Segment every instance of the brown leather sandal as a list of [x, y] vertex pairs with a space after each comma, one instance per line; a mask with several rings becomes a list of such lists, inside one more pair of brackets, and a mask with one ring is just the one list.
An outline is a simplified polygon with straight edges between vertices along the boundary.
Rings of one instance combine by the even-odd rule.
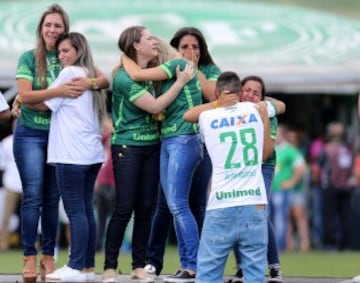
[[52, 256], [47, 255], [43, 255], [41, 259], [40, 260], [39, 266], [40, 268], [40, 276], [42, 281], [44, 282], [45, 280], [46, 275], [54, 272], [55, 270], [55, 266], [54, 257]]
[[22, 274], [24, 283], [25, 282], [36, 282], [37, 278], [36, 265], [36, 256], [25, 256], [23, 260], [24, 262], [23, 272]]

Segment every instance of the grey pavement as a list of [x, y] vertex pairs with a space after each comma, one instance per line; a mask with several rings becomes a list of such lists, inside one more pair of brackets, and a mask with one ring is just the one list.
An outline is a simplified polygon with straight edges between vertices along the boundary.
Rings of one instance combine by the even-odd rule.
[[[312, 277], [314, 278], [306, 277], [287, 277], [284, 282], [287, 283], [352, 283], [351, 277], [347, 279], [343, 278], [318, 278]], [[21, 283], [23, 282], [21, 274], [0, 274], [0, 282], [13, 283]], [[124, 274], [119, 276], [118, 283], [140, 283], [140, 281], [130, 279], [130, 275]], [[155, 281], [156, 283], [160, 283], [164, 282], [166, 275], [158, 277]], [[101, 276], [102, 275], [98, 274], [96, 283], [98, 282], [101, 283]], [[231, 277], [225, 277], [224, 282]], [[38, 277], [39, 280], [41, 279]], [[38, 281], [36, 282], [42, 282]]]

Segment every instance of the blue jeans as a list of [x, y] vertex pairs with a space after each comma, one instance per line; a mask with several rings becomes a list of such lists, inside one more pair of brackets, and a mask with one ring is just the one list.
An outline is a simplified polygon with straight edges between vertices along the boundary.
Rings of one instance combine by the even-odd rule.
[[70, 268], [81, 270], [85, 268], [90, 268], [95, 266], [96, 238], [97, 229], [96, 224], [93, 205], [94, 186], [97, 175], [102, 164], [86, 165], [60, 164], [56, 164], [56, 174], [58, 186], [60, 191], [66, 213], [69, 219], [70, 224], [71, 242], [71, 248], [68, 265]]
[[274, 225], [275, 234], [277, 237], [277, 243], [279, 251], [284, 251], [286, 248], [286, 239], [288, 223], [289, 208], [290, 200], [290, 191], [286, 190], [284, 190], [277, 192], [272, 192], [270, 200], [270, 213], [271, 219]]
[[134, 222], [132, 240], [132, 269], [145, 267], [146, 261], [146, 250], [151, 227], [151, 219], [158, 191], [159, 181], [159, 161], [160, 145], [146, 146], [122, 146], [113, 144], [111, 148], [116, 189], [116, 202], [114, 212], [108, 225], [106, 236], [105, 249], [105, 260], [104, 269], [116, 269], [118, 265], [118, 258], [119, 252], [124, 236], [126, 228], [134, 212]]
[[211, 160], [205, 145], [203, 143], [203, 159], [201, 160], [194, 173], [192, 181], [189, 201], [191, 210], [197, 222], [200, 234], [201, 234], [202, 227], [205, 215], [206, 208], [207, 202], [207, 193], [211, 176], [212, 171], [212, 167]]
[[189, 197], [192, 177], [196, 167], [202, 158], [202, 147], [199, 135], [193, 134], [191, 135], [182, 135], [175, 137], [167, 138], [162, 141], [160, 157], [160, 178], [163, 191], [170, 211], [174, 218], [175, 229], [178, 242], [179, 253], [181, 265], [184, 269], [196, 270], [196, 259], [199, 242], [199, 234], [197, 224], [189, 206]]
[[53, 256], [55, 248], [58, 224], [58, 214], [59, 192], [56, 184], [55, 167], [46, 163], [47, 157], [48, 131], [32, 129], [25, 127], [18, 122], [15, 129], [14, 136], [14, 145], [13, 147], [16, 164], [19, 171], [23, 189], [23, 198], [21, 208], [21, 234], [25, 257], [26, 256], [38, 254], [34, 244], [37, 242], [39, 220], [41, 215], [42, 247], [42, 254]]
[[268, 237], [267, 224], [267, 213], [265, 208], [258, 208], [253, 205], [246, 205], [220, 209], [208, 210], [206, 213], [201, 238], [198, 256], [196, 279], [196, 283], [223, 283], [224, 270], [228, 255], [232, 248], [236, 245], [241, 258], [241, 262], [244, 278], [244, 282], [261, 283], [265, 283], [265, 273], [267, 261], [266, 258]]
[[[269, 214], [268, 216], [268, 248], [267, 255], [268, 265], [270, 266], [279, 265], [280, 263], [278, 251], [276, 238], [273, 225], [271, 221]], [[271, 186], [274, 173], [274, 169], [275, 169], [273, 165], [262, 165], [262, 170], [268, 201], [269, 201], [271, 193]], [[237, 247], [234, 247], [234, 253], [237, 265], [241, 268], [241, 264], [240, 255], [237, 251]], [[270, 210], [268, 205], [268, 207], [268, 214]]]
[[[161, 273], [163, 266], [163, 259], [172, 218], [172, 216], [167, 205], [163, 190], [161, 189], [159, 192], [155, 212], [153, 218], [147, 252], [147, 262], [155, 267], [158, 275]], [[204, 158], [201, 160], [194, 173], [191, 185], [189, 201], [190, 208], [194, 216], [198, 226], [199, 234], [200, 236], [205, 213], [207, 200], [207, 191], [212, 170], [211, 161], [204, 145]]]

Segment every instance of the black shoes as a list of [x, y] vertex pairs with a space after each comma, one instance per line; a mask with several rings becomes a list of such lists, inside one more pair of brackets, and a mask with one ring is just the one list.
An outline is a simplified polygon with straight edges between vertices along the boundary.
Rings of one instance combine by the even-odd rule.
[[[269, 272], [268, 283], [284, 283], [282, 274], [281, 269], [277, 268], [270, 268]], [[233, 278], [226, 282], [227, 283], [243, 283], [244, 281], [242, 270], [243, 269], [238, 269], [238, 270], [234, 276]]]
[[195, 274], [193, 275], [191, 275], [188, 271], [184, 270], [180, 270], [173, 275], [167, 276], [169, 277], [164, 278], [164, 282], [167, 283], [194, 283], [195, 281]]

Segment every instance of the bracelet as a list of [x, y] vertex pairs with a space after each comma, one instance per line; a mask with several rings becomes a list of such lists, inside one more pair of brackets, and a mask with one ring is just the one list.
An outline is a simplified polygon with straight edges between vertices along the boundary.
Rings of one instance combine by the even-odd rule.
[[18, 95], [15, 100], [20, 106], [22, 104], [22, 100], [20, 96]]
[[215, 100], [213, 103], [214, 108], [218, 108], [219, 107], [218, 102], [218, 100]]
[[89, 81], [90, 89], [92, 89], [97, 90], [99, 87], [97, 83], [97, 79], [95, 78], [89, 78], [88, 81]]

